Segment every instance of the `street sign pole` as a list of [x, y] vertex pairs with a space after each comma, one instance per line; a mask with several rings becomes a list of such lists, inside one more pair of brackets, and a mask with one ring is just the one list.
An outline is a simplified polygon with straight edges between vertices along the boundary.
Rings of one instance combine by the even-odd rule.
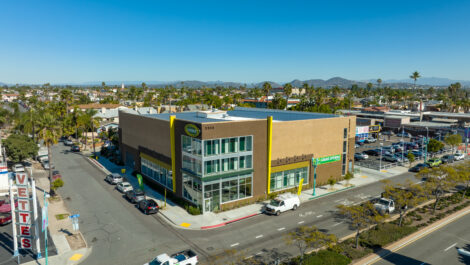
[[16, 222], [15, 203], [13, 189], [13, 182], [12, 178], [9, 178], [10, 198], [11, 212], [12, 220], [12, 224], [13, 248], [14, 252], [13, 255], [14, 257], [18, 257], [18, 265], [19, 263], [19, 258], [18, 241], [16, 227]]
[[[43, 214], [45, 213], [45, 222], [44, 220], [43, 222], [43, 227], [45, 239], [45, 264], [48, 265], [48, 240], [47, 242], [48, 237], [47, 233], [48, 219], [48, 205], [46, 192], [44, 190], [44, 206], [45, 211], [43, 211]], [[43, 221], [44, 219], [44, 217], [43, 215]]]

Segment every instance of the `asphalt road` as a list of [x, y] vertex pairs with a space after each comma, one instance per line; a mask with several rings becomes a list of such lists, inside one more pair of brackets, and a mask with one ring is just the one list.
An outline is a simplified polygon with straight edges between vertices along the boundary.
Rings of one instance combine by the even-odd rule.
[[[379, 182], [313, 200], [300, 206], [298, 210], [284, 213], [279, 216], [260, 215], [216, 229], [199, 231], [174, 228], [163, 221], [159, 215], [147, 216], [142, 214], [123, 198], [121, 194], [103, 180], [105, 175], [86, 161], [82, 155], [68, 152], [69, 148], [59, 144], [54, 150], [53, 160], [57, 169], [61, 171], [65, 184], [59, 191], [71, 212], [80, 214], [80, 229], [93, 249], [92, 253], [86, 260], [86, 264], [142, 264], [162, 253], [172, 253], [189, 248], [197, 252], [202, 261], [209, 256], [222, 256], [219, 264], [224, 264], [227, 259], [232, 259], [229, 254], [221, 255], [226, 250], [236, 250], [236, 255], [245, 257], [254, 256], [266, 261], [281, 255], [285, 257], [298, 254], [294, 247], [286, 247], [283, 239], [288, 232], [301, 225], [315, 225], [324, 231], [341, 237], [351, 233], [346, 221], [335, 217], [336, 205], [341, 204], [349, 205], [361, 202], [377, 196], [381, 193], [383, 184]], [[406, 179], [417, 180], [409, 172], [390, 179], [397, 182], [402, 182]]]
[[463, 248], [470, 251], [470, 214], [463, 217], [432, 233], [385, 257], [380, 261], [374, 264], [378, 265], [399, 264], [419, 265], [434, 264], [456, 265], [459, 264], [470, 264], [470, 257], [461, 255], [457, 252], [457, 248]]

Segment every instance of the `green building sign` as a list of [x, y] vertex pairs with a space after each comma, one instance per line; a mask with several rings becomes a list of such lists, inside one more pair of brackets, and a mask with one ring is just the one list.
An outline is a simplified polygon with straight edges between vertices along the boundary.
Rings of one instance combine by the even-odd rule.
[[312, 159], [312, 164], [316, 163], [315, 162], [315, 160], [317, 161], [317, 165], [325, 164], [327, 163], [336, 162], [341, 160], [341, 155], [337, 154], [339, 155], [334, 155], [330, 156], [322, 157], [316, 159]]

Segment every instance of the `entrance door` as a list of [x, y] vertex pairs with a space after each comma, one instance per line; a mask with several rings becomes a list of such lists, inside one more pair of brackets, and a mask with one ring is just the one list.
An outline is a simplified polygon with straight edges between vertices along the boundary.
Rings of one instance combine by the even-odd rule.
[[212, 210], [212, 200], [211, 198], [207, 198], [205, 199], [204, 200], [204, 212], [211, 212]]

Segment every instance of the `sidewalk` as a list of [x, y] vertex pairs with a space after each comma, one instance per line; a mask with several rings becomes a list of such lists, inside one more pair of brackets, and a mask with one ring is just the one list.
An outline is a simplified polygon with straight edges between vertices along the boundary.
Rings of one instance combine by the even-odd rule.
[[[48, 206], [48, 228], [51, 239], [53, 241], [57, 251], [57, 255], [48, 257], [48, 264], [54, 265], [57, 264], [77, 264], [84, 260], [91, 252], [91, 248], [88, 248], [85, 240], [80, 232], [73, 231], [72, 223], [70, 219], [67, 217], [61, 220], [56, 219], [56, 215], [63, 214], [70, 214], [65, 205], [63, 199], [55, 201], [50, 200]], [[44, 206], [44, 191], [49, 191], [49, 181], [47, 176], [40, 176], [48, 173], [43, 171], [34, 170], [33, 174], [35, 177], [37, 189], [37, 198], [42, 209]], [[32, 261], [24, 264], [32, 265], [35, 264], [45, 264], [45, 258], [42, 258], [36, 261]]]
[[[159, 213], [174, 226], [179, 228], [197, 230], [221, 227], [233, 222], [248, 218], [261, 214], [264, 206], [268, 201], [257, 203], [231, 210], [215, 213], [212, 212], [194, 216], [189, 214], [186, 210], [167, 199], [165, 207]], [[317, 187], [315, 190], [315, 196], [313, 196], [313, 189], [310, 189], [302, 191], [300, 197], [301, 202], [305, 202], [339, 192], [376, 182], [407, 172], [408, 168], [402, 167], [398, 167], [380, 172], [370, 169], [357, 167], [360, 173], [356, 173], [354, 178], [349, 181], [350, 186], [346, 186], [346, 181], [342, 181], [336, 184], [331, 188], [328, 186]], [[87, 160], [101, 170], [106, 174], [115, 173], [121, 173], [121, 169], [125, 168], [126, 172], [124, 176], [134, 187], [138, 186], [137, 178], [131, 175], [132, 169], [122, 166], [118, 166], [112, 163], [104, 157], [99, 156], [97, 160], [86, 157]], [[149, 187], [145, 185], [146, 196], [155, 200], [161, 206], [165, 206], [164, 196]]]
[[470, 213], [470, 206], [452, 214], [447, 217], [436, 222], [400, 240], [393, 243], [376, 253], [371, 254], [353, 263], [353, 265], [365, 265], [372, 264], [408, 245], [425, 236], [447, 225], [461, 217], [465, 216], [465, 215]]

